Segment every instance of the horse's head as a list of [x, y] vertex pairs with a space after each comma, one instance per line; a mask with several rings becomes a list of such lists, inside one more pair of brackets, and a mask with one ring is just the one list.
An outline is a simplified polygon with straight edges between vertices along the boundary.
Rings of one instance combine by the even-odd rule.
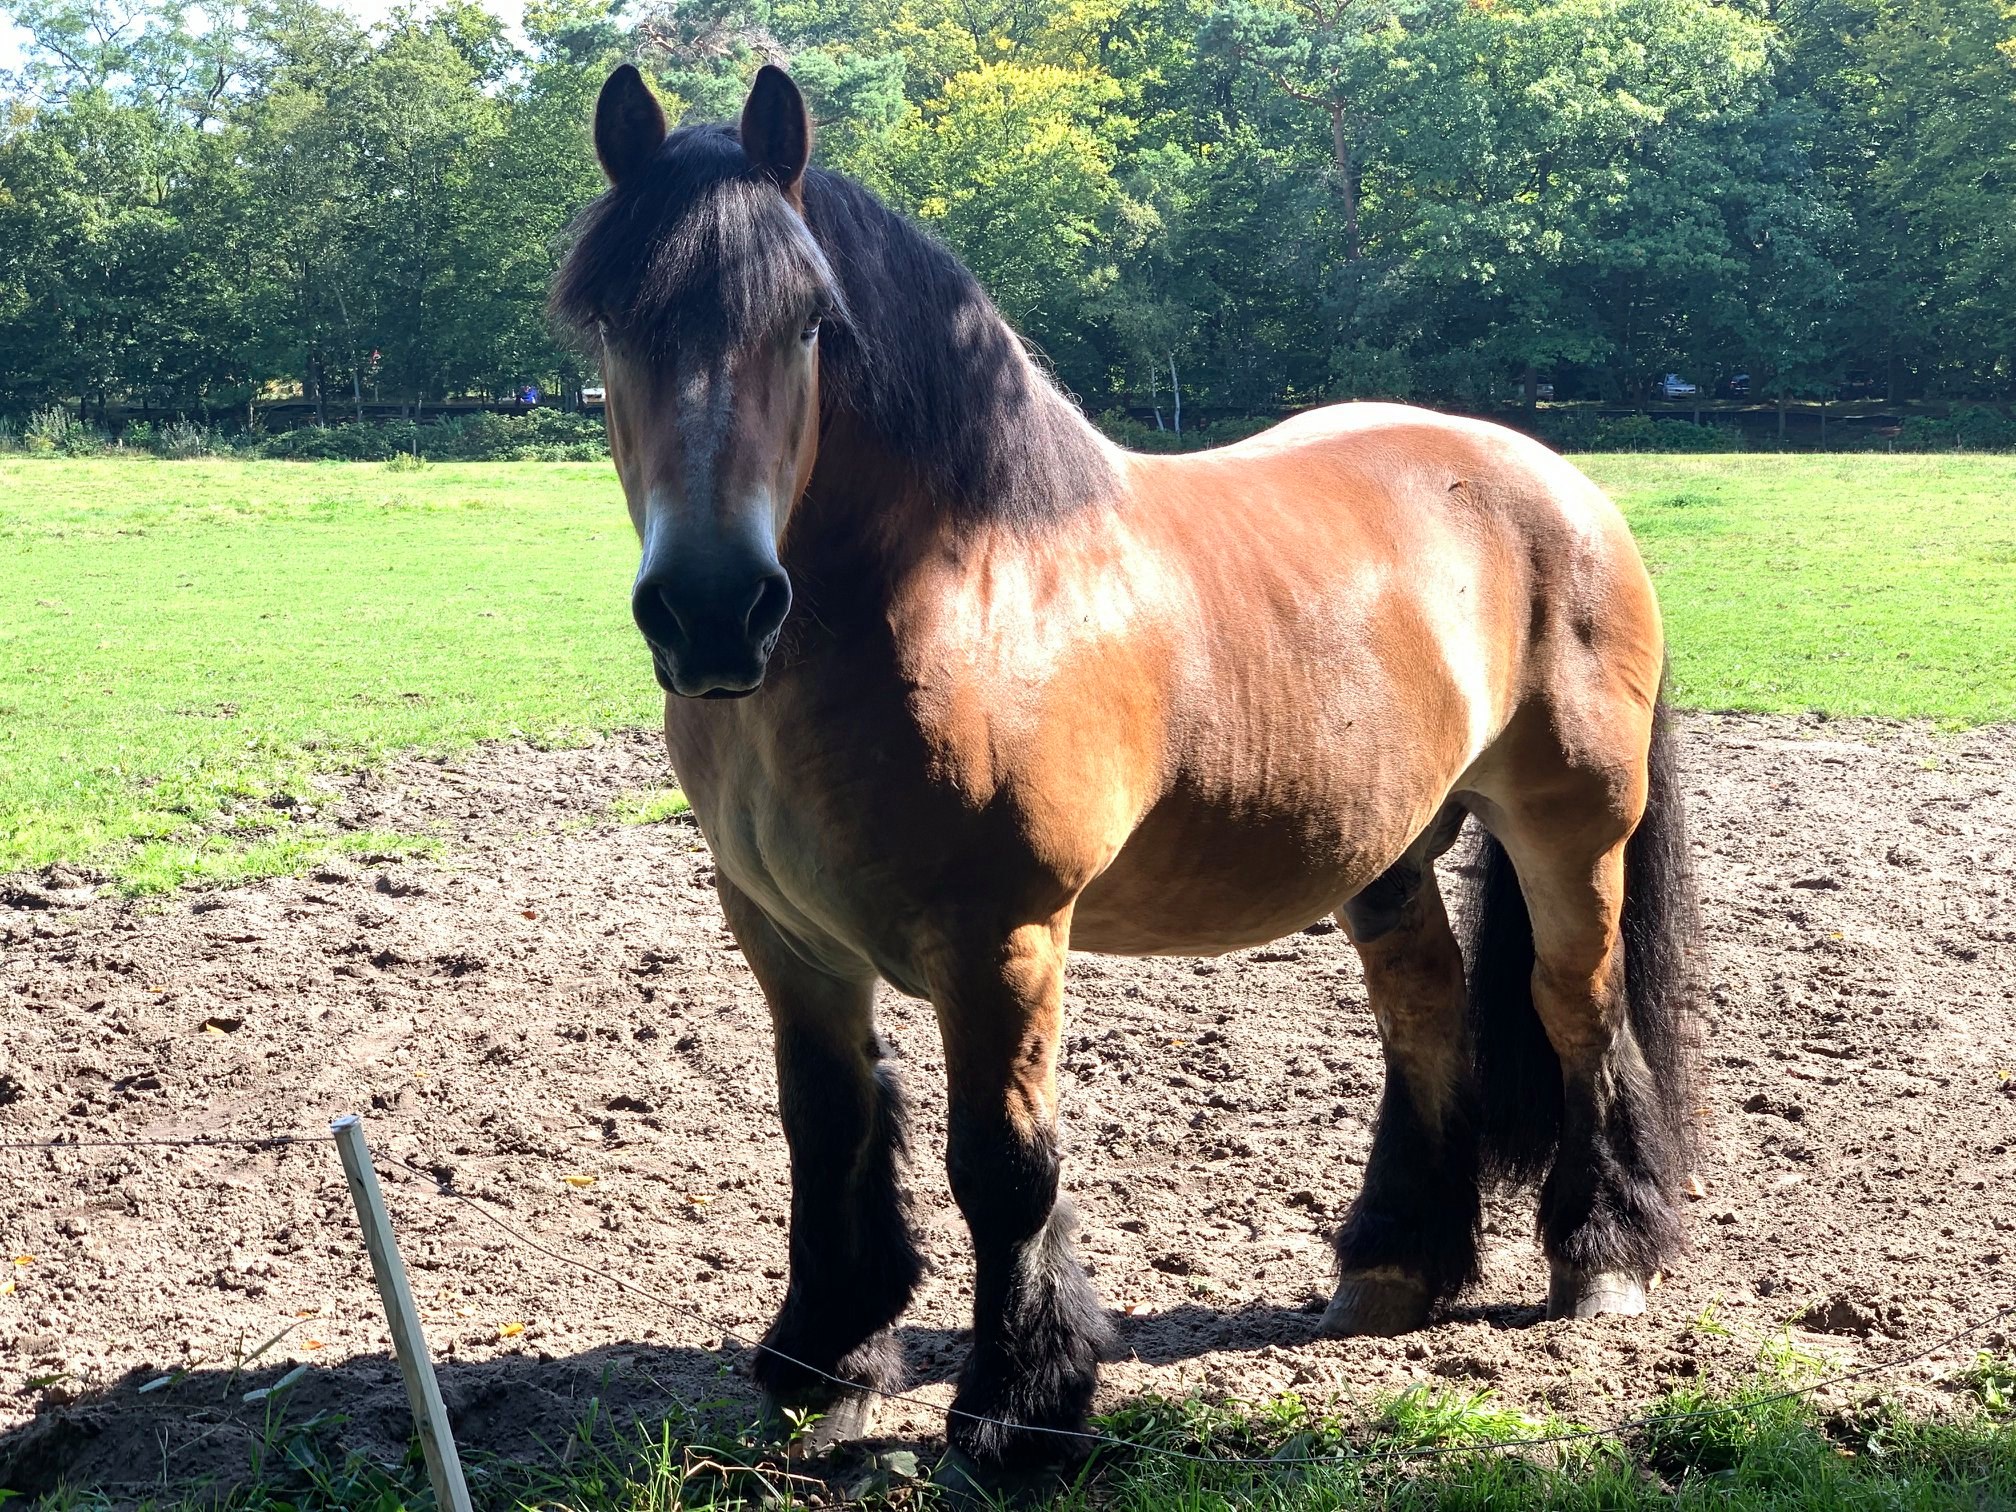
[[609, 76], [597, 103], [593, 140], [611, 188], [586, 213], [554, 291], [554, 311], [600, 350], [611, 450], [642, 545], [632, 609], [664, 688], [687, 697], [733, 697], [758, 688], [793, 599], [779, 553], [787, 522], [810, 477], [818, 441], [819, 326], [842, 305], [834, 276], [803, 217], [803, 184], [813, 134], [803, 98], [786, 73], [766, 65], [753, 84], [737, 132], [706, 126], [668, 134], [661, 108], [635, 69], [625, 64]]

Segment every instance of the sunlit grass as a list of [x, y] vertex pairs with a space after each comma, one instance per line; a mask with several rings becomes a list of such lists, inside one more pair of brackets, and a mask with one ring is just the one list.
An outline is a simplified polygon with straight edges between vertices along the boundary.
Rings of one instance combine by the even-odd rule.
[[398, 750], [452, 751], [493, 736], [569, 744], [597, 731], [652, 722], [658, 697], [625, 608], [635, 549], [612, 470], [599, 464], [432, 466], [419, 473], [391, 473], [378, 464], [0, 460], [0, 726], [0, 874], [60, 859], [97, 864], [131, 890], [294, 869], [323, 849], [312, 818], [315, 772], [371, 764]]
[[1604, 454], [1575, 459], [1622, 505], [1659, 584], [1680, 703], [1703, 708], [1930, 718], [1952, 726], [2016, 720], [2016, 459], [2000, 456], [1915, 455], [1699, 456]]
[[653, 824], [688, 814], [692, 810], [685, 795], [677, 786], [626, 793], [619, 796], [611, 806], [613, 814], [619, 821], [629, 824]]
[[[1420, 1386], [1359, 1411], [1319, 1407], [1293, 1395], [1252, 1403], [1140, 1397], [1093, 1425], [1130, 1447], [1106, 1449], [1048, 1494], [1024, 1494], [1015, 1505], [1061, 1512], [1330, 1512], [1334, 1509], [1463, 1509], [1480, 1512], [1652, 1512], [1657, 1508], [1731, 1512], [1977, 1512], [2016, 1505], [2016, 1434], [1977, 1409], [1939, 1422], [1911, 1418], [1875, 1401], [1826, 1410], [1786, 1392], [1787, 1378], [1767, 1366], [1754, 1380], [1722, 1396], [1680, 1390], [1647, 1409], [1639, 1425], [1604, 1432], [1518, 1412], [1486, 1390]], [[928, 1472], [936, 1447], [887, 1449], [840, 1464], [808, 1464], [762, 1441], [723, 1404], [669, 1405], [665, 1420], [612, 1429], [592, 1404], [574, 1434], [532, 1463], [468, 1459], [478, 1505], [521, 1512], [662, 1512], [843, 1504], [895, 1510], [947, 1505], [914, 1478]], [[342, 1449], [342, 1418], [276, 1419], [268, 1423], [254, 1476], [220, 1502], [209, 1489], [185, 1497], [171, 1490], [149, 1506], [168, 1512], [224, 1507], [261, 1512], [396, 1512], [427, 1497], [418, 1453], [397, 1466], [375, 1465]], [[50, 1499], [45, 1506], [91, 1512], [109, 1505], [85, 1491]]]

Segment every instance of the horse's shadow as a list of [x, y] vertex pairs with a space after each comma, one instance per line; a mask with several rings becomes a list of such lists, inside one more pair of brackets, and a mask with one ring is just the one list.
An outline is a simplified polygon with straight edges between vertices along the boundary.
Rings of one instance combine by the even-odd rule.
[[[27, 1422], [0, 1432], [0, 1490], [31, 1496], [87, 1488], [124, 1501], [207, 1486], [220, 1493], [253, 1477], [255, 1467], [280, 1478], [332, 1472], [356, 1458], [398, 1468], [411, 1438], [411, 1419], [399, 1371], [389, 1356], [365, 1355], [291, 1374], [287, 1365], [244, 1370], [200, 1369], [168, 1377], [151, 1366], [72, 1398], [47, 1394]], [[456, 1439], [476, 1475], [502, 1478], [570, 1463], [584, 1454], [642, 1453], [643, 1436], [669, 1432], [672, 1442], [730, 1443], [754, 1421], [757, 1405], [746, 1349], [709, 1350], [644, 1342], [608, 1345], [568, 1355], [523, 1353], [474, 1362], [447, 1360], [436, 1365]], [[1209, 1354], [1304, 1346], [1316, 1339], [1322, 1303], [1320, 1298], [1297, 1307], [1255, 1302], [1227, 1312], [1190, 1304], [1143, 1316], [1114, 1315], [1114, 1357], [1162, 1367]], [[967, 1331], [915, 1325], [900, 1329], [909, 1387], [941, 1387], [954, 1380], [967, 1349]], [[1538, 1320], [1537, 1308], [1476, 1307], [1452, 1310], [1448, 1317], [1518, 1328]], [[418, 1476], [411, 1465], [389, 1473]]]

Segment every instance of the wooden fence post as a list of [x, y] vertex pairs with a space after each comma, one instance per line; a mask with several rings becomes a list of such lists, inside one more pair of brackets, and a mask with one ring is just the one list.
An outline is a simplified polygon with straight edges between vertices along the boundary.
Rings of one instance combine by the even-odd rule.
[[374, 1276], [386, 1311], [393, 1348], [405, 1382], [439, 1512], [471, 1512], [471, 1502], [416, 1308], [396, 1244], [393, 1228], [358, 1116], [346, 1115], [335, 1120], [331, 1126], [364, 1237]]

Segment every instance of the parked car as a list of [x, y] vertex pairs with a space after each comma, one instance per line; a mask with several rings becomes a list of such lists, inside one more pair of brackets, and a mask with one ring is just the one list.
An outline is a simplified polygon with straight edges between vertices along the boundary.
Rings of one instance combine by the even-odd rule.
[[585, 406], [593, 405], [598, 406], [605, 403], [606, 393], [604, 386], [596, 385], [585, 387], [581, 390], [581, 403]]
[[1751, 388], [1751, 376], [1746, 372], [1731, 375], [1726, 381], [1725, 388], [1729, 396], [1740, 398], [1749, 396]]
[[1555, 387], [1551, 382], [1541, 381], [1535, 384], [1533, 390], [1536, 401], [1552, 401], [1555, 397]]
[[1659, 381], [1658, 390], [1660, 397], [1670, 400], [1692, 397], [1698, 394], [1698, 386], [1675, 373], [1668, 373]]

